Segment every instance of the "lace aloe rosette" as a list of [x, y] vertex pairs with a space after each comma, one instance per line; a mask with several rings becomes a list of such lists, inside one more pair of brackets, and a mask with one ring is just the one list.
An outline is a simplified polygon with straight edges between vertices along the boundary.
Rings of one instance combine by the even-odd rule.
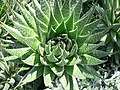
[[[45, 0], [40, 0], [40, 4], [37, 0], [33, 0], [33, 5], [29, 4], [28, 3], [27, 8], [18, 4], [20, 8], [20, 13], [13, 11], [14, 17], [12, 20], [14, 24], [14, 28], [7, 25], [1, 22], [1, 26], [7, 31], [16, 39], [25, 45], [25, 47], [18, 48], [14, 49], [6, 49], [7, 52], [11, 54], [12, 55], [3, 59], [7, 61], [10, 60], [14, 60], [17, 58], [22, 58], [22, 62], [33, 67], [21, 80], [19, 84], [19, 85], [23, 85], [25, 84], [33, 81], [41, 76], [43, 76], [45, 85], [47, 86], [51, 86], [57, 80], [58, 80], [65, 90], [71, 90], [69, 89], [78, 90], [78, 86], [76, 82], [76, 78], [82, 79], [99, 77], [99, 76], [96, 72], [90, 65], [95, 65], [103, 63], [104, 61], [97, 58], [95, 57], [103, 57], [107, 55], [107, 53], [103, 51], [97, 50], [96, 49], [102, 45], [103, 45], [103, 43], [95, 44], [94, 43], [98, 42], [106, 33], [106, 31], [102, 30], [97, 30], [97, 25], [100, 21], [100, 19], [98, 19], [92, 22], [91, 21], [93, 14], [94, 10], [94, 6], [87, 12], [83, 15], [81, 15], [82, 9], [82, 0], [79, 0], [75, 2], [75, 0], [64, 0], [63, 4], [60, 0], [49, 1]], [[98, 32], [93, 32], [96, 30]]]

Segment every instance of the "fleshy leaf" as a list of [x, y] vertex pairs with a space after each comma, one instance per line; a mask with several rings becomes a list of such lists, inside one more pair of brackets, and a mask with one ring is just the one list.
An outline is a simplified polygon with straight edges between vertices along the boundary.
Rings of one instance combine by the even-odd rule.
[[65, 67], [65, 71], [70, 75], [80, 79], [85, 79], [85, 78], [81, 72], [77, 65], [73, 65], [75, 66], [67, 66]]
[[[34, 2], [36, 13], [36, 15], [39, 20], [40, 21], [47, 25], [48, 25], [48, 22], [49, 20], [45, 13], [42, 11], [42, 5], [37, 1], [39, 0], [33, 0]], [[41, 0], [44, 1], [45, 3], [45, 0]], [[48, 8], [46, 11], [49, 10]], [[49, 12], [49, 14], [50, 14], [50, 13]]]
[[81, 60], [78, 55], [76, 55], [74, 56], [67, 59], [69, 59], [69, 63], [67, 65], [71, 66], [74, 65], [78, 64], [82, 61]]
[[64, 2], [61, 10], [64, 18], [65, 20], [69, 17], [70, 13], [70, 0], [64, 0]]
[[37, 26], [37, 30], [39, 37], [40, 40], [42, 45], [44, 45], [46, 41], [46, 39], [48, 28], [46, 25], [41, 22], [36, 18], [35, 19]]
[[66, 30], [64, 20], [55, 30], [57, 35], [64, 34], [66, 34], [67, 31]]
[[40, 43], [40, 41], [35, 37], [25, 37], [23, 38], [26, 44], [30, 47], [31, 47], [31, 50], [32, 48], [35, 52], [37, 50]]
[[55, 65], [51, 65], [50, 67], [53, 72], [58, 76], [61, 76], [62, 75], [64, 71], [64, 67], [61, 67], [54, 64]]
[[42, 0], [40, 1], [41, 9], [48, 18], [50, 17], [50, 7], [47, 1], [48, 0]]
[[15, 60], [19, 57], [17, 56], [7, 56], [9, 57], [0, 58], [0, 59], [6, 61]]
[[41, 64], [42, 64], [46, 66], [48, 65], [44, 58], [40, 56], [40, 60]]
[[19, 48], [17, 49], [5, 49], [5, 51], [6, 51], [10, 54], [14, 56], [17, 56], [18, 58], [22, 56], [27, 53], [30, 48]]
[[58, 23], [53, 14], [53, 12], [51, 12], [50, 19], [48, 27], [48, 30], [52, 29], [50, 28], [53, 27], [55, 29], [58, 25]]
[[41, 64], [39, 58], [40, 60], [39, 56], [40, 58], [39, 54], [36, 54], [34, 53], [32, 54], [27, 58], [25, 60], [21, 60], [26, 64], [32, 66], [41, 66]]
[[74, 29], [76, 30], [72, 30], [68, 32], [68, 35], [70, 39], [77, 39], [78, 33], [78, 28]]
[[68, 63], [68, 59], [61, 59], [59, 62], [55, 63], [56, 65], [60, 66], [64, 66]]
[[81, 35], [85, 35], [89, 34], [93, 32], [96, 27], [97, 29], [97, 25], [100, 23], [101, 19], [102, 18], [98, 19], [88, 24], [87, 23], [83, 29], [83, 33], [82, 31]]
[[5, 85], [3, 89], [4, 90], [9, 90], [10, 86], [8, 83], [5, 83]]
[[65, 73], [60, 79], [60, 83], [61, 83], [64, 89], [65, 90], [70, 90], [70, 84], [69, 79], [69, 75]]
[[54, 55], [56, 56], [60, 56], [62, 53], [63, 52], [60, 46], [61, 45], [57, 45], [54, 51]]
[[30, 27], [35, 30], [36, 30], [36, 24], [34, 19], [31, 15], [29, 11], [24, 7], [23, 7], [19, 4], [17, 2], [17, 4], [19, 7], [23, 15], [23, 16], [27, 23], [29, 27]]
[[51, 27], [48, 33], [48, 39], [50, 39], [54, 37], [55, 35], [56, 37], [56, 31]]
[[60, 24], [63, 19], [63, 16], [59, 5], [58, 0], [55, 0], [54, 3], [54, 15], [56, 19]]
[[112, 53], [99, 50], [95, 50], [89, 53], [88, 54], [98, 58], [106, 57], [108, 55], [112, 55], [110, 54]]
[[94, 50], [95, 50], [101, 46], [103, 46], [105, 44], [102, 42], [98, 44], [86, 44], [86, 43], [82, 45], [79, 49], [79, 54], [89, 53], [93, 51]]
[[47, 55], [47, 57], [48, 61], [53, 62], [57, 62], [58, 60], [55, 56], [53, 52], [51, 54]]
[[100, 40], [104, 35], [105, 37], [105, 35], [108, 31], [109, 30], [105, 30], [91, 35], [90, 34], [86, 41], [88, 43], [95, 43], [99, 41], [100, 41]]
[[44, 47], [41, 46], [43, 45], [39, 45], [38, 48], [38, 52], [41, 53], [39, 54], [43, 56], [44, 54]]
[[[82, 0], [79, 0], [76, 5], [74, 9], [75, 14], [74, 17], [74, 22], [78, 21], [79, 20], [82, 9], [82, 4], [83, 6]], [[73, 1], [74, 0], [72, 0], [72, 1]]]
[[[74, 24], [73, 26], [74, 22], [74, 13], [72, 13], [70, 17], [68, 19], [65, 24], [66, 24], [67, 32], [68, 32], [74, 29]], [[68, 1], [69, 0], [67, 0], [67, 1]]]
[[1, 22], [0, 23], [1, 25], [2, 23], [1, 27], [2, 27], [11, 34], [14, 38], [23, 43], [24, 43], [22, 34], [16, 29], [9, 26]]
[[72, 50], [71, 48], [69, 56], [72, 56], [76, 54], [78, 50], [78, 47], [76, 42], [72, 47]]
[[76, 22], [74, 24], [75, 26], [74, 27], [78, 26], [79, 31], [78, 29], [78, 35], [82, 35], [81, 34], [83, 31], [84, 26], [90, 22], [91, 18], [92, 15], [94, 11], [93, 7], [80, 18], [82, 19], [80, 19]]
[[27, 26], [23, 26], [25, 25], [20, 24], [17, 22], [13, 21], [13, 23], [15, 26], [15, 28], [19, 30], [21, 34], [25, 37], [35, 36], [39, 36], [36, 34], [38, 32], [33, 32], [35, 31]]
[[28, 25], [23, 16], [14, 11], [13, 12], [15, 16], [15, 21], [17, 21], [21, 24], [27, 26], [28, 26]]
[[76, 42], [77, 40], [78, 47], [80, 47], [85, 43], [87, 38], [88, 38], [89, 35], [86, 35], [82, 36], [78, 36]]
[[24, 85], [25, 84], [33, 81], [40, 77], [43, 73], [43, 69], [44, 70], [42, 66], [40, 67], [34, 67], [23, 77], [21, 83], [22, 81], [22, 85]]
[[60, 79], [60, 81], [64, 89], [65, 90], [79, 90], [78, 84], [76, 78], [71, 76], [67, 74], [63, 75]]
[[51, 82], [52, 84], [54, 77], [55, 79], [55, 75], [48, 66], [45, 66], [44, 69], [44, 74], [43, 72], [45, 86], [51, 86]]
[[84, 66], [82, 65], [83, 66], [79, 65], [78, 66], [82, 73], [86, 78], [98, 79], [102, 78], [101, 77], [93, 67], [88, 66]]
[[84, 53], [84, 57], [82, 59], [81, 64], [90, 65], [96, 65], [101, 64], [107, 61], [103, 60], [101, 60], [95, 57], [85, 54]]

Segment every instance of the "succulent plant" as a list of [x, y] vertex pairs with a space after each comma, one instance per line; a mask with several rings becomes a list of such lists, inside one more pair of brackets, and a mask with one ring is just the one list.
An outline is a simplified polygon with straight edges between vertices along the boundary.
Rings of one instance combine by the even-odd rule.
[[[103, 19], [101, 25], [102, 28], [111, 27], [111, 28], [107, 34], [106, 35], [104, 39], [106, 46], [107, 47], [106, 50], [108, 52], [114, 53], [115, 54], [109, 57], [112, 57], [110, 61], [108, 62], [110, 62], [110, 66], [108, 67], [112, 66], [110, 67], [114, 67], [115, 64], [119, 65], [120, 61], [119, 63], [120, 53], [120, 12], [119, 14], [120, 8], [120, 1], [118, 0], [113, 1], [111, 0], [106, 0], [105, 2], [104, 0], [101, 6], [103, 7], [98, 6], [100, 5], [96, 6], [96, 11], [97, 9], [98, 13], [103, 15]], [[111, 63], [115, 62], [114, 63], [114, 64]]]
[[24, 45], [20, 48], [9, 49], [5, 49], [11, 56], [5, 57], [7, 58], [1, 58], [6, 61], [12, 60], [16, 60], [18, 57], [25, 64], [26, 64], [33, 68], [27, 73], [24, 76], [16, 87], [16, 89], [19, 85], [23, 85], [25, 84], [33, 81], [43, 75], [45, 87], [46, 86], [52, 87], [56, 83], [54, 82], [59, 82], [63, 87], [66, 90], [78, 90], [77, 80], [76, 78], [80, 79], [100, 77], [91, 65], [96, 65], [105, 62], [105, 60], [101, 60], [97, 58], [99, 57], [103, 57], [107, 55], [107, 53], [103, 51], [98, 50], [96, 49], [103, 45], [103, 43], [98, 41], [106, 34], [107, 30], [100, 30], [97, 26], [101, 20], [101, 18], [98, 19], [94, 21], [92, 19], [94, 11], [94, 6], [87, 12], [83, 15], [81, 15], [82, 9], [82, 0], [62, 0], [64, 1], [58, 0], [39, 0], [40, 2], [36, 1], [38, 0], [33, 0], [33, 3], [31, 3], [25, 6], [21, 5], [18, 2], [18, 5], [20, 9], [20, 13], [18, 13], [13, 10], [13, 16], [12, 20], [14, 25], [14, 27], [10, 26], [7, 25], [2, 22], [0, 22], [1, 26], [9, 32], [12, 36], [23, 44]]

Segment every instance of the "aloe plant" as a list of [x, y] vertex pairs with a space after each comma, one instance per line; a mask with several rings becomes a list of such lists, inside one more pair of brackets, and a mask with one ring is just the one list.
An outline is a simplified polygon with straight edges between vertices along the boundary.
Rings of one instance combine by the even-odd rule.
[[[120, 27], [120, 12], [119, 14], [120, 8], [120, 1], [118, 0], [113, 1], [111, 0], [107, 0], [103, 2], [102, 7], [98, 6], [96, 8], [98, 11], [98, 13], [102, 14], [104, 17], [102, 21], [102, 25], [101, 23], [102, 28], [110, 27], [111, 28], [105, 37], [104, 40], [106, 44], [106, 48], [107, 46], [106, 51], [109, 52], [113, 53], [115, 54], [109, 57], [113, 57], [114, 58], [110, 61], [117, 63], [115, 64], [119, 65], [119, 61], [120, 55], [119, 56], [120, 52], [119, 54], [120, 50], [120, 31], [119, 33]], [[112, 63], [111, 65], [113, 65]]]
[[13, 10], [12, 10], [14, 19], [13, 17], [12, 19], [14, 26], [14, 27], [9, 26], [2, 22], [0, 22], [0, 25], [8, 32], [17, 40], [23, 44], [24, 45], [19, 48], [9, 49], [4, 49], [12, 56], [9, 56], [5, 58], [1, 58], [1, 59], [6, 61], [19, 59], [26, 65], [28, 65], [33, 68], [27, 73], [26, 73], [20, 81], [16, 88], [20, 86], [20, 85], [24, 85], [37, 79], [41, 76], [43, 77], [45, 86], [52, 87], [57, 83], [55, 82], [57, 82], [62, 85], [63, 89], [68, 90], [78, 90], [77, 80], [76, 78], [80, 79], [93, 78], [100, 78], [100, 77], [91, 65], [97, 65], [105, 62], [105, 60], [98, 59], [107, 55], [107, 53], [103, 51], [96, 49], [98, 48], [104, 44], [103, 42], [99, 42], [102, 37], [107, 33], [107, 30], [99, 30], [97, 26], [101, 20], [101, 18], [94, 21], [91, 21], [94, 11], [94, 6], [87, 12], [83, 15], [81, 17], [82, 7], [83, 3], [82, 0], [77, 0], [75, 3], [74, 0], [63, 0], [63, 2], [60, 1], [62, 0], [40, 0], [40, 4], [37, 0], [33, 0], [33, 3], [31, 3], [25, 6], [18, 4], [19, 7], [21, 12], [19, 13], [18, 13]]

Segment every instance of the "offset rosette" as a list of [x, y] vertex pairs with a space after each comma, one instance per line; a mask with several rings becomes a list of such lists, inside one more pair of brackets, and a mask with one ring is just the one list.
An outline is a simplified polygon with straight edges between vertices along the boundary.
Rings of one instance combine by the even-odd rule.
[[[101, 18], [94, 21], [92, 17], [94, 12], [94, 7], [92, 7], [89, 11], [84, 14], [81, 14], [82, 10], [82, 4], [83, 4], [82, 0], [61, 0], [64, 1], [58, 0], [40, 0], [40, 4], [37, 0], [33, 0], [33, 3], [26, 5], [26, 7], [18, 4], [18, 5], [20, 9], [20, 13], [13, 11], [14, 18], [12, 19], [14, 26], [14, 28], [7, 25], [1, 22], [0, 22], [2, 27], [7, 31], [16, 39], [22, 43], [21, 47], [20, 48], [10, 49], [6, 49], [6, 50], [11, 56], [2, 59], [7, 60], [5, 61], [11, 60], [15, 60], [20, 59], [26, 66], [26, 64], [33, 68], [23, 77], [18, 85], [23, 85], [27, 83], [31, 82], [43, 75], [45, 85], [48, 86], [54, 83], [58, 80], [65, 90], [70, 90], [72, 85], [73, 89], [71, 90], [78, 90], [78, 85], [72, 82], [77, 82], [76, 78], [82, 79], [89, 78], [96, 78], [100, 77], [94, 69], [89, 65], [95, 65], [103, 63], [104, 61], [97, 58], [98, 57], [103, 57], [109, 54], [105, 52], [96, 49], [103, 45], [103, 43], [98, 43], [102, 37], [106, 34], [107, 30], [97, 30], [100, 28], [96, 26], [98, 25], [101, 19]], [[97, 43], [99, 44], [94, 44]]]

